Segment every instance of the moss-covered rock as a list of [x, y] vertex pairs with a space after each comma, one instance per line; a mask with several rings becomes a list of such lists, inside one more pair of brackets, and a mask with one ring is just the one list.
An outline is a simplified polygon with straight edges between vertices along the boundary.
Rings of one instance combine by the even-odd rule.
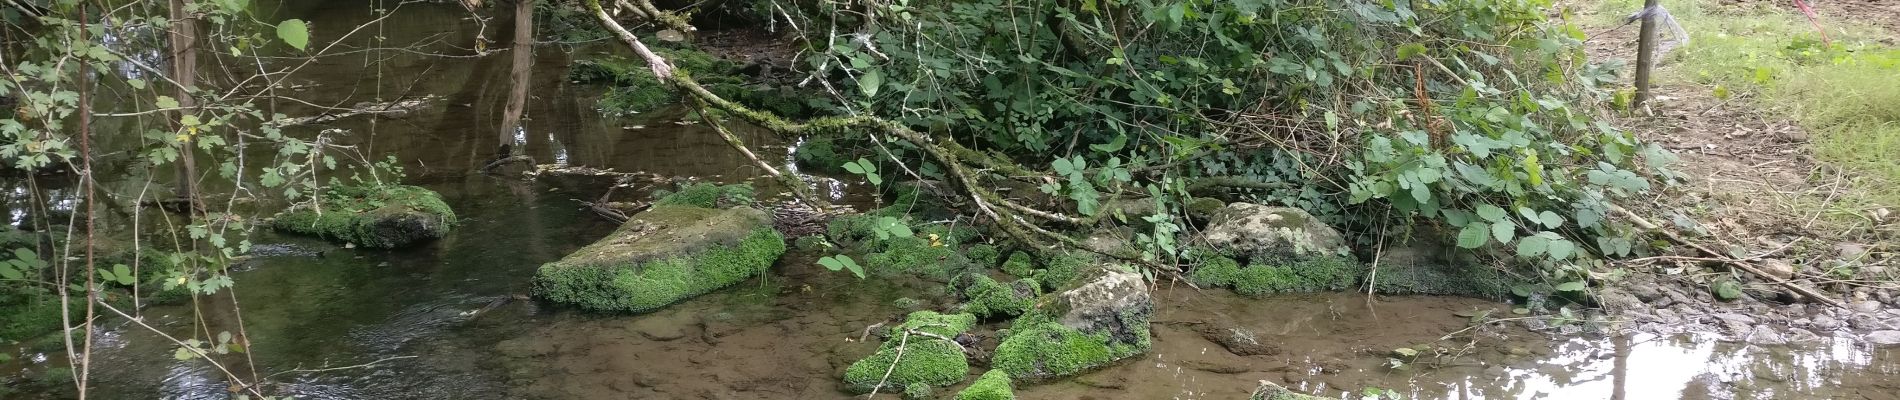
[[271, 226], [279, 231], [320, 237], [324, 239], [374, 248], [397, 248], [444, 237], [456, 223], [456, 215], [443, 201], [439, 194], [423, 188], [404, 185], [331, 186], [313, 203], [302, 204], [280, 212], [274, 217]]
[[992, 369], [984, 374], [968, 387], [957, 394], [956, 400], [1015, 400], [1009, 375], [1000, 369]]
[[965, 301], [962, 310], [982, 318], [1003, 317], [1013, 317], [1025, 313], [1033, 306], [1036, 299], [1042, 294], [1041, 285], [1032, 278], [1023, 278], [1005, 285], [988, 276], [978, 273], [969, 273], [961, 276], [952, 284], [959, 287], [959, 292]]
[[967, 248], [964, 253], [969, 260], [975, 265], [981, 268], [989, 268], [996, 267], [1000, 257], [1000, 252], [994, 245], [986, 244], [976, 244]]
[[727, 208], [737, 206], [749, 206], [754, 204], [756, 200], [755, 189], [749, 185], [743, 184], [722, 185], [711, 183], [700, 182], [683, 185], [674, 191], [659, 191], [655, 193], [657, 198], [652, 205], [658, 206], [666, 205], [689, 206], [703, 208]]
[[[917, 311], [908, 315], [905, 322], [890, 329], [890, 336], [877, 352], [850, 365], [845, 371], [844, 382], [853, 393], [866, 393], [882, 386], [881, 391], [894, 392], [919, 384], [938, 387], [958, 384], [968, 373], [969, 365], [960, 345], [949, 340], [970, 329], [976, 323], [976, 317], [970, 314], [942, 314], [930, 311]], [[924, 332], [931, 335], [907, 334], [908, 331]], [[899, 358], [899, 346], [904, 347]]]
[[1036, 271], [1036, 266], [1033, 256], [1027, 252], [1021, 251], [1017, 251], [1011, 253], [1007, 259], [1001, 266], [1002, 271], [1013, 276], [1022, 277], [1031, 277]]
[[1427, 265], [1392, 265], [1382, 263], [1376, 276], [1372, 277], [1373, 288], [1377, 293], [1403, 295], [1407, 294], [1461, 296], [1491, 299], [1503, 299], [1511, 294], [1513, 286], [1530, 283], [1526, 280], [1514, 277], [1502, 271], [1484, 265], [1468, 264], [1461, 266]]
[[645, 312], [730, 285], [765, 272], [786, 250], [783, 237], [772, 227], [770, 217], [762, 211], [745, 206], [722, 210], [674, 205], [657, 205], [647, 211], [635, 215], [612, 234], [557, 261], [540, 266], [534, 279], [534, 294], [542, 298], [591, 310], [633, 312]]
[[934, 391], [932, 386], [925, 383], [919, 382], [906, 385], [903, 392], [903, 398], [907, 400], [924, 400], [930, 398]]
[[1054, 295], [1046, 307], [1019, 318], [993, 354], [992, 366], [1019, 380], [1037, 381], [1073, 375], [1099, 368], [1141, 353], [1153, 346], [1149, 327], [1154, 305], [1141, 275], [1116, 267], [1096, 267], [1090, 269], [1080, 284]]
[[1251, 394], [1249, 400], [1324, 400], [1329, 398], [1308, 395], [1297, 393], [1273, 383], [1262, 381], [1261, 385], [1256, 388]]

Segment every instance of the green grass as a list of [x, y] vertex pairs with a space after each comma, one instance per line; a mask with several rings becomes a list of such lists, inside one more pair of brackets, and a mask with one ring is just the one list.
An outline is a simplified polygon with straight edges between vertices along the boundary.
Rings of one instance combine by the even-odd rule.
[[[1857, 211], [1877, 205], [1900, 206], [1900, 156], [1900, 109], [1900, 49], [1886, 44], [1900, 35], [1823, 14], [1821, 21], [1832, 43], [1825, 43], [1802, 14], [1790, 7], [1760, 8], [1722, 8], [1705, 1], [1665, 2], [1691, 36], [1691, 43], [1671, 54], [1658, 73], [1662, 82], [1690, 82], [1704, 85], [1716, 98], [1745, 97], [1737, 100], [1794, 120], [1810, 134], [1813, 152], [1820, 160], [1853, 172], [1861, 179], [1859, 192], [1837, 202], [1838, 216], [1862, 218]], [[1635, 0], [1616, 0], [1599, 3], [1600, 18], [1617, 19], [1640, 7]], [[1603, 26], [1621, 22], [1600, 21]]]

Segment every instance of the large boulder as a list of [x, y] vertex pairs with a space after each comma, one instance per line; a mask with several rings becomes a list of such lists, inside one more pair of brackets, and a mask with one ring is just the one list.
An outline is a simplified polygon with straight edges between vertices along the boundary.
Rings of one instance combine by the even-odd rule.
[[437, 193], [420, 187], [401, 185], [339, 185], [330, 187], [315, 201], [292, 207], [277, 214], [270, 223], [274, 230], [320, 237], [329, 240], [373, 248], [398, 248], [444, 237], [456, 223], [456, 216]]
[[1306, 212], [1295, 208], [1266, 206], [1248, 203], [1231, 203], [1213, 213], [1199, 239], [1204, 245], [1227, 252], [1244, 255], [1254, 258], [1300, 258], [1349, 256], [1346, 240], [1337, 231]]
[[735, 207], [723, 210], [680, 205], [658, 205], [633, 216], [612, 234], [557, 261], [541, 265], [534, 279], [533, 288], [536, 296], [555, 302], [599, 311], [645, 312], [731, 285], [766, 272], [786, 249], [783, 237], [773, 228], [771, 219], [765, 212], [749, 207]]
[[1150, 319], [1153, 313], [1153, 301], [1143, 276], [1121, 267], [1096, 267], [1085, 271], [1079, 285], [1050, 296], [1045, 307], [1017, 320], [994, 354], [992, 366], [1019, 380], [1037, 381], [1074, 375], [1108, 365], [1144, 352], [1151, 347]]
[[943, 387], [960, 383], [969, 372], [969, 365], [962, 346], [953, 340], [976, 324], [976, 317], [970, 314], [942, 314], [931, 311], [917, 311], [908, 315], [906, 321], [890, 330], [889, 337], [877, 352], [850, 365], [845, 372], [844, 380], [848, 389], [856, 393], [864, 393], [876, 390], [892, 393], [919, 390], [913, 388]]

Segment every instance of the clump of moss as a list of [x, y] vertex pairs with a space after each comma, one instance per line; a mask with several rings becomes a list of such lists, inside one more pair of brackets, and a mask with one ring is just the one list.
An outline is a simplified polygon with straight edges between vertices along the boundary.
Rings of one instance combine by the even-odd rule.
[[889, 273], [912, 274], [942, 281], [968, 266], [970, 262], [951, 244], [933, 244], [929, 239], [913, 236], [911, 237], [893, 237], [884, 241], [883, 250], [866, 255], [867, 266], [875, 273]]
[[1006, 285], [980, 273], [965, 274], [956, 284], [961, 287], [961, 292], [966, 302], [961, 309], [982, 318], [1001, 317], [1011, 317], [1023, 314], [1033, 307], [1035, 301], [1042, 293], [1040, 284], [1031, 278], [1023, 278]]
[[1005, 272], [1013, 276], [1022, 277], [1029, 277], [1034, 274], [1036, 269], [1033, 256], [1026, 252], [1018, 251], [1010, 254], [1008, 258], [1003, 264], [1001, 269]]
[[314, 204], [303, 204], [278, 213], [271, 224], [276, 230], [313, 236], [373, 248], [397, 248], [444, 236], [456, 223], [456, 216], [437, 193], [420, 187], [401, 185], [333, 185], [317, 198]]
[[[881, 217], [877, 215], [860, 213], [835, 216], [827, 225], [827, 235], [836, 243], [849, 246], [860, 246], [875, 236], [875, 227]], [[870, 251], [876, 249], [860, 249]]]
[[797, 250], [808, 252], [817, 252], [827, 250], [833, 245], [822, 236], [814, 235], [802, 236], [794, 240], [794, 245]]
[[975, 244], [966, 249], [964, 253], [969, 260], [978, 267], [985, 268], [995, 267], [1000, 257], [1000, 252], [994, 245], [986, 244]]
[[[947, 341], [968, 330], [976, 323], [976, 317], [970, 314], [942, 314], [930, 311], [917, 311], [908, 315], [905, 322], [890, 330], [891, 337], [887, 339], [877, 352], [852, 364], [846, 369], [844, 380], [848, 389], [856, 393], [867, 393], [883, 385], [883, 390], [902, 390], [916, 384], [931, 386], [948, 386], [961, 382], [970, 368], [961, 347], [956, 343]], [[905, 334], [909, 331], [925, 332], [931, 335]], [[898, 347], [904, 346], [902, 357], [898, 358]]]
[[1062, 252], [1049, 257], [1043, 269], [1031, 276], [1037, 280], [1043, 283], [1045, 287], [1052, 290], [1060, 288], [1074, 282], [1083, 270], [1093, 264], [1095, 260], [1091, 257], [1086, 255], [1072, 252]]
[[740, 208], [721, 210], [674, 206], [657, 206], [636, 216], [613, 234], [558, 261], [540, 266], [534, 281], [535, 295], [557, 302], [603, 311], [645, 312], [730, 285], [765, 272], [786, 249], [783, 237], [770, 226], [769, 218], [756, 209]]
[[956, 400], [1015, 400], [1009, 375], [1000, 369], [992, 369], [984, 374], [968, 387], [957, 394]]
[[910, 400], [922, 400], [930, 398], [933, 392], [932, 386], [921, 382], [917, 382], [905, 386], [903, 393], [903, 398]]
[[1237, 293], [1252, 296], [1279, 293], [1297, 293], [1344, 290], [1357, 284], [1364, 270], [1354, 261], [1343, 257], [1315, 257], [1275, 264], [1257, 263], [1241, 267], [1237, 261], [1231, 258], [1215, 255], [1201, 258], [1202, 264], [1189, 274], [1189, 279], [1198, 285], [1206, 287], [1231, 287]]
[[755, 190], [750, 185], [742, 184], [720, 185], [712, 183], [701, 182], [683, 185], [675, 191], [659, 191], [654, 194], [659, 198], [653, 202], [654, 206], [665, 205], [680, 205], [704, 208], [726, 208], [734, 206], [750, 205], [756, 202]]
[[997, 348], [992, 359], [992, 366], [1005, 372], [1013, 378], [1034, 381], [1073, 375], [1100, 367], [1144, 350], [1134, 345], [1112, 342], [1106, 333], [1088, 334], [1053, 321], [1042, 320], [1026, 323], [1018, 323]]
[[[23, 341], [48, 335], [59, 331], [61, 316], [59, 298], [54, 295], [30, 295], [22, 293], [9, 293], [0, 298], [0, 343], [12, 341]], [[76, 298], [70, 303], [83, 305], [83, 299]]]

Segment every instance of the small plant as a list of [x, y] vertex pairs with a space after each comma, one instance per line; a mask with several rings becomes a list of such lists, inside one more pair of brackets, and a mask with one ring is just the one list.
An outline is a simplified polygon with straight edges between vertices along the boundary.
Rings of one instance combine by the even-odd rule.
[[847, 270], [862, 280], [866, 277], [865, 270], [850, 257], [846, 255], [835, 255], [821, 258], [818, 263], [829, 270], [834, 271]]
[[875, 186], [881, 186], [883, 181], [875, 164], [864, 158], [859, 158], [858, 160], [845, 163], [842, 167], [850, 173], [862, 176], [868, 181]]

